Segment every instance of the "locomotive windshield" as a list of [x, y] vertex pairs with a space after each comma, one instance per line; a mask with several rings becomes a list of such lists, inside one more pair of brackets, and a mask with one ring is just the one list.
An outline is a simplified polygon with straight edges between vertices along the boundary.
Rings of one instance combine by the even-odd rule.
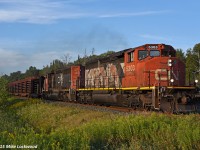
[[149, 50], [151, 51], [145, 50], [140, 50], [138, 53], [138, 59], [141, 60], [146, 58], [147, 56], [148, 58], [148, 54], [150, 57], [156, 57], [160, 56], [160, 51], [158, 50]]
[[160, 56], [160, 51], [158, 50], [150, 50], [150, 57], [155, 57]]

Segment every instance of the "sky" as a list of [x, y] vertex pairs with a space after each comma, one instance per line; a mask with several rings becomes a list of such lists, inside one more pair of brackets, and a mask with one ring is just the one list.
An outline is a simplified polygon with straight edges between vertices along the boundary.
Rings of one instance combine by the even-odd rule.
[[160, 43], [171, 45], [175, 48], [181, 48], [185, 53], [188, 48], [193, 48], [195, 44], [200, 43], [200, 0], [194, 0], [191, 1], [187, 0], [0, 0], [0, 74], [8, 74], [18, 71], [25, 72], [30, 66], [34, 66], [40, 69], [49, 64], [55, 59], [62, 59], [65, 55], [69, 55], [72, 61], [77, 59], [78, 55], [84, 56], [86, 50], [86, 55], [91, 55], [93, 48], [96, 55], [103, 53], [109, 50], [118, 51], [128, 48], [135, 47], [149, 43], [153, 44]]

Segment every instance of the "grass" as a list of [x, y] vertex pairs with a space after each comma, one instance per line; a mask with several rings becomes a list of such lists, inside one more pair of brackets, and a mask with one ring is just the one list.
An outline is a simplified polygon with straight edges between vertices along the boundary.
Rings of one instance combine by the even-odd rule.
[[122, 115], [83, 109], [75, 107], [62, 106], [49, 103], [45, 103], [37, 99], [23, 100], [15, 99], [11, 99], [1, 106], [0, 115], [0, 145], [24, 145], [37, 145], [39, 149], [121, 149], [166, 149], [200, 149], [200, 117], [198, 114], [184, 115], [174, 115], [156, 114], [154, 113], [142, 115]]

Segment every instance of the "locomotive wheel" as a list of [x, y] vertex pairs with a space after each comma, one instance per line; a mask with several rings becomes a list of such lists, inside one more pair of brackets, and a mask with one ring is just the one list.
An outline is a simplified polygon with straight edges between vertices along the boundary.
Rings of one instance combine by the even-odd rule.
[[94, 100], [92, 98], [91, 101], [90, 100], [88, 104], [93, 105], [94, 105]]
[[131, 108], [134, 110], [136, 110], [138, 108], [139, 104], [138, 106], [136, 105], [135, 105], [132, 101], [129, 106]]
[[161, 99], [160, 104], [160, 111], [164, 113], [173, 113], [175, 108], [175, 99], [172, 95], [171, 97], [163, 98]]
[[171, 103], [171, 113], [177, 113], [177, 101], [178, 101], [177, 97], [174, 97], [173, 101], [171, 101], [170, 105]]
[[135, 110], [139, 108], [143, 108], [143, 104], [142, 100], [138, 97], [138, 99], [136, 100], [131, 101], [128, 107], [129, 107]]
[[[161, 108], [163, 112], [173, 113], [177, 114], [178, 112], [178, 102], [179, 102], [181, 98], [180, 99], [181, 95], [178, 91], [177, 93], [172, 94], [175, 96], [173, 96], [168, 99], [162, 100], [161, 103]], [[185, 97], [183, 97], [184, 99], [182, 100], [185, 100]]]
[[59, 92], [58, 95], [58, 97], [57, 97], [59, 101], [63, 101], [64, 99], [63, 94]]

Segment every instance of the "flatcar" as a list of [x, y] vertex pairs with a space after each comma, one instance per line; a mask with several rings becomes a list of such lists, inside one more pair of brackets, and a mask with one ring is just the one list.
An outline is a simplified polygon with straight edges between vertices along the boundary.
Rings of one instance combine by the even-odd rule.
[[47, 74], [41, 83], [42, 94], [44, 98], [52, 99], [56, 99], [68, 101], [75, 101], [81, 103], [87, 103], [105, 105], [109, 106], [114, 105], [135, 108], [133, 109], [141, 108], [149, 110], [160, 110], [166, 112], [200, 112], [200, 98], [198, 95], [196, 84], [199, 80], [195, 80], [193, 85], [186, 86], [185, 79], [185, 65], [181, 60], [176, 57], [176, 51], [172, 46], [163, 44], [147, 44], [137, 47], [131, 48], [116, 52], [102, 58], [89, 60], [83, 67], [82, 65], [70, 66], [64, 69], [55, 71]]
[[8, 88], [9, 88], [9, 92], [11, 95], [23, 97], [41, 97], [42, 93], [42, 89], [44, 80], [43, 78], [45, 77], [27, 77], [27, 78], [20, 80], [9, 83]]

